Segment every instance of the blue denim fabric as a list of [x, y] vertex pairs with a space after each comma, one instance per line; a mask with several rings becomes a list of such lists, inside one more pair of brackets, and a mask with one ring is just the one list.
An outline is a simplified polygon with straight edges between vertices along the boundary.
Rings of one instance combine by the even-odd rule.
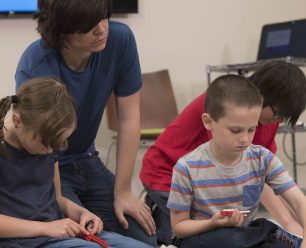
[[171, 243], [172, 235], [172, 230], [170, 220], [170, 210], [166, 207], [169, 195], [169, 192], [160, 191], [152, 190], [144, 186], [148, 194], [153, 202], [157, 205], [156, 207], [152, 212], [153, 217], [156, 225], [156, 234], [158, 242], [164, 244], [169, 244]]
[[287, 244], [275, 238], [275, 233], [277, 229], [277, 226], [271, 222], [265, 219], [257, 219], [251, 223], [248, 227], [222, 228], [196, 235], [183, 239], [179, 247], [182, 248], [198, 247], [213, 248], [279, 248], [290, 248]]
[[[109, 244], [108, 248], [123, 248], [121, 247], [128, 248], [148, 248], [152, 247], [148, 245], [134, 239], [110, 232], [101, 232], [103, 233], [100, 235], [100, 239], [101, 238]], [[37, 248], [102, 248], [99, 244], [81, 239], [79, 238], [71, 238], [69, 239], [52, 239], [42, 245], [41, 245]]]
[[131, 237], [148, 244], [152, 246], [156, 246], [156, 236], [149, 236], [144, 230], [134, 219], [129, 216], [124, 216], [128, 219], [129, 226], [128, 230], [123, 229], [116, 216], [113, 205], [114, 197], [114, 189], [115, 175], [108, 169], [107, 169], [98, 156], [98, 152], [93, 154], [87, 155], [68, 164], [59, 166], [60, 170], [62, 193], [63, 195], [79, 205], [83, 206], [100, 217], [104, 224], [104, 230], [118, 233], [125, 236]]

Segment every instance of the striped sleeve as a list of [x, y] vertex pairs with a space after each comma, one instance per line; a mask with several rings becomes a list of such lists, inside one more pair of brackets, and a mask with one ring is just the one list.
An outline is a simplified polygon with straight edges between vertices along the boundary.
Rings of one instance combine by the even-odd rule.
[[265, 179], [266, 183], [271, 186], [272, 189], [274, 190], [275, 194], [280, 194], [284, 192], [292, 187], [296, 185], [294, 181], [289, 175], [287, 169], [276, 155], [266, 149], [264, 153], [263, 160], [266, 175]]
[[180, 211], [189, 211], [191, 207], [194, 195], [191, 183], [190, 173], [189, 172], [188, 167], [183, 159], [180, 159], [176, 165], [174, 166], [170, 193], [167, 206], [170, 209], [172, 209]]

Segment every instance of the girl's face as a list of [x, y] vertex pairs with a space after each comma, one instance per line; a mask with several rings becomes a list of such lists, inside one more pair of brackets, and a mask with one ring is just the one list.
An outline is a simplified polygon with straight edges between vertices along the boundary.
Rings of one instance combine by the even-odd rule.
[[208, 114], [203, 114], [202, 119], [205, 127], [212, 132], [213, 139], [211, 145], [211, 149], [217, 154], [222, 154], [227, 157], [235, 157], [240, 156], [245, 149], [250, 145], [253, 139], [261, 110], [261, 106], [255, 106], [250, 108], [246, 107], [242, 107], [231, 104], [225, 104], [225, 116], [221, 117], [218, 121], [214, 121]]
[[53, 149], [48, 147], [46, 147], [42, 144], [41, 139], [37, 134], [36, 137], [34, 131], [24, 130], [20, 132], [19, 131], [18, 139], [21, 146], [24, 149], [29, 153], [32, 154], [42, 154], [52, 153], [53, 151]]
[[[42, 144], [41, 139], [38, 135], [35, 135], [34, 131], [26, 130], [22, 130], [24, 131], [19, 132], [18, 139], [21, 147], [31, 154], [39, 154], [43, 155], [45, 154], [52, 153], [53, 149], [50, 147], [46, 147]], [[74, 129], [75, 128], [68, 128], [63, 134], [60, 141], [64, 141], [68, 139], [68, 138], [72, 133]]]
[[86, 33], [77, 33], [66, 35], [64, 36], [68, 49], [77, 50], [75, 51], [94, 52], [98, 52], [104, 49], [105, 48], [109, 32], [109, 20], [107, 19], [103, 19], [94, 27], [88, 32]]
[[[33, 154], [39, 154], [43, 155], [45, 154], [52, 153], [53, 149], [50, 147], [46, 147], [42, 144], [41, 137], [35, 133], [33, 129], [25, 127], [24, 125], [18, 116], [14, 114], [13, 120], [14, 126], [15, 139], [14, 144], [17, 148], [26, 150], [28, 153]], [[74, 131], [74, 127], [71, 127], [66, 129], [61, 138], [62, 142], [68, 139], [68, 138], [72, 133]]]

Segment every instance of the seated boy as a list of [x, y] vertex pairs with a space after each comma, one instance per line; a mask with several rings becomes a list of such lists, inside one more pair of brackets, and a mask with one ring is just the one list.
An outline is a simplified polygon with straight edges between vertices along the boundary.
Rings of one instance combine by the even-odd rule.
[[[170, 194], [167, 206], [171, 213], [171, 225], [175, 234], [183, 239], [181, 247], [212, 247], [216, 248], [253, 247], [301, 247], [306, 247], [306, 243], [294, 236], [287, 233], [281, 228], [271, 222], [263, 219], [254, 221], [259, 205], [259, 198], [265, 183], [269, 184], [276, 194], [281, 194], [297, 215], [300, 223], [304, 228], [306, 221], [306, 198], [288, 174], [283, 164], [272, 152], [262, 146], [251, 144], [262, 108], [262, 98], [257, 88], [248, 79], [235, 75], [227, 75], [218, 78], [208, 87], [205, 108], [202, 118], [203, 126], [212, 133], [212, 140], [203, 144], [180, 159], [174, 167]], [[222, 214], [222, 209], [233, 209], [232, 215], [226, 216]], [[246, 214], [239, 211], [250, 212]]]

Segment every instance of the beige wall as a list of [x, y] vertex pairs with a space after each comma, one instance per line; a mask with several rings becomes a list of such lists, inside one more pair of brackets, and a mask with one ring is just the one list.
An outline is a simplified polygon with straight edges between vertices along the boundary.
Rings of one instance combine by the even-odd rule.
[[[114, 17], [130, 25], [135, 34], [138, 45], [142, 69], [145, 72], [166, 68], [170, 70], [175, 89], [175, 93], [180, 110], [193, 98], [206, 88], [205, 65], [210, 64], [239, 63], [252, 61], [256, 58], [261, 28], [264, 24], [304, 18], [306, 17], [306, 0], [187, 0], [139, 0], [139, 13], [125, 16], [118, 16]], [[14, 92], [14, 72], [19, 57], [26, 46], [38, 36], [35, 30], [35, 23], [28, 17], [19, 18], [0, 18], [0, 56], [0, 67], [1, 97]], [[110, 134], [107, 130], [104, 119], [97, 141], [98, 146], [104, 151], [110, 139]], [[306, 161], [306, 151], [305, 138], [303, 134], [298, 134], [298, 161]], [[282, 151], [281, 140], [281, 134], [277, 138], [279, 149], [279, 154], [286, 164], [291, 164], [284, 156]], [[290, 138], [286, 143], [290, 154]], [[306, 121], [305, 114], [301, 119]], [[300, 172], [300, 176], [305, 173]]]

